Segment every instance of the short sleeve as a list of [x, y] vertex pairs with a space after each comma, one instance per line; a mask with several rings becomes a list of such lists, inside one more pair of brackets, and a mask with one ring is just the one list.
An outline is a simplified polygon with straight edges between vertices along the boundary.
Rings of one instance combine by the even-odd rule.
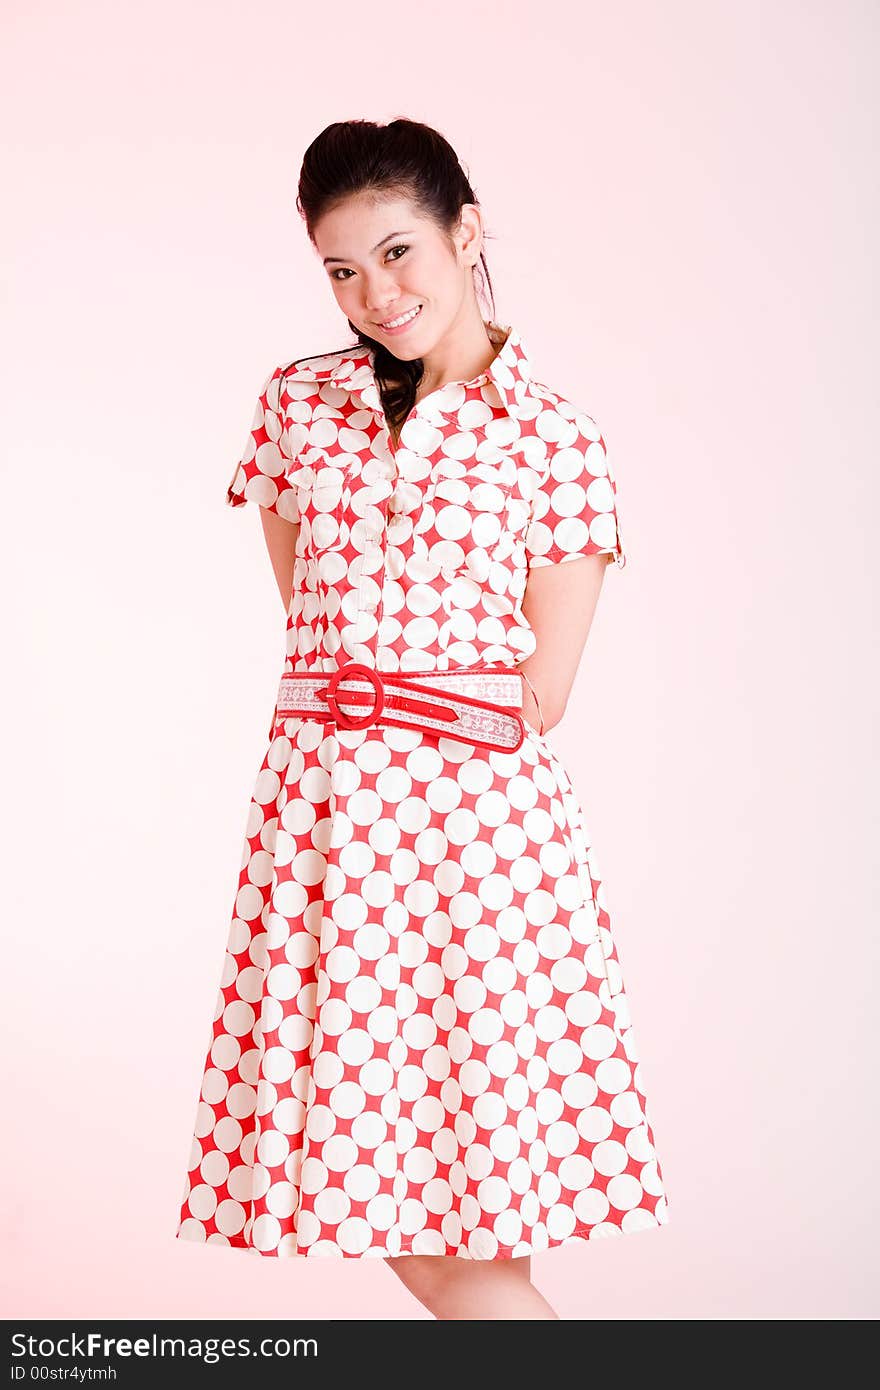
[[524, 539], [529, 569], [554, 564], [593, 554], [608, 554], [621, 569], [626, 563], [618, 512], [617, 486], [609, 464], [605, 443], [594, 421], [584, 413], [577, 413], [550, 456], [534, 498], [531, 520]]
[[291, 522], [299, 522], [296, 490], [289, 478], [291, 466], [294, 461], [288, 428], [281, 403], [281, 391], [284, 381], [283, 368], [276, 367], [261, 387], [249, 434], [226, 494], [226, 503], [232, 506], [240, 506], [251, 501]]

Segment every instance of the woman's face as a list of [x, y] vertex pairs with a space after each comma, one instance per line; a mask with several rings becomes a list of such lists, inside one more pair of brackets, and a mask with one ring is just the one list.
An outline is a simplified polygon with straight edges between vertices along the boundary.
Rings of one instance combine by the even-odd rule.
[[386, 346], [393, 355], [406, 361], [425, 357], [454, 325], [473, 297], [472, 267], [479, 258], [482, 242], [481, 210], [475, 205], [465, 205], [451, 245], [434, 222], [417, 213], [408, 198], [361, 194], [352, 196], [322, 218], [314, 230], [314, 241], [341, 311], [362, 333]]

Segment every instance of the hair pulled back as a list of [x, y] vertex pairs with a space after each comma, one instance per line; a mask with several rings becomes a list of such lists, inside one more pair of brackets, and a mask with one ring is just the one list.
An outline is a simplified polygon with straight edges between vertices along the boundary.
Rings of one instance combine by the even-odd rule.
[[[437, 130], [418, 122], [400, 117], [384, 125], [361, 118], [327, 125], [306, 150], [300, 173], [296, 205], [312, 242], [317, 222], [349, 196], [364, 193], [409, 198], [420, 215], [431, 219], [451, 241], [463, 204], [479, 202], [453, 148]], [[348, 319], [357, 341], [374, 349], [374, 370], [385, 415], [390, 427], [398, 432], [412, 409], [424, 369], [422, 358], [406, 361], [395, 357], [385, 345], [367, 335]], [[481, 251], [480, 262], [490, 313], [494, 315], [494, 299], [486, 259]]]

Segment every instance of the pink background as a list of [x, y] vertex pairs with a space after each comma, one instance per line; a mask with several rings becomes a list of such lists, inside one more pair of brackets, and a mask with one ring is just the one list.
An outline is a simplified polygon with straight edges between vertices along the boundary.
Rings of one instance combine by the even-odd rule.
[[8, 618], [4, 824], [3, 1213], [6, 1317], [429, 1317], [380, 1261], [278, 1261], [173, 1240], [252, 786], [283, 660], [283, 614], [254, 508], [234, 513], [223, 501], [261, 383], [274, 364], [351, 341], [293, 205], [304, 148], [330, 120], [405, 115], [437, 125], [459, 151], [486, 212], [497, 317], [521, 332], [537, 374], [597, 418], [615, 468], [630, 563], [609, 573], [568, 714], [551, 738], [572, 772], [604, 875], [670, 1202], [667, 1228], [533, 1256], [534, 1279], [566, 1319], [877, 1317], [876, 961], [877, 957], [876, 573], [878, 392], [876, 7], [866, 3], [472, 4], [382, 13], [361, 5], [159, 3], [135, 9], [96, 3], [18, 5], [3, 18], [5, 375], [3, 576]]

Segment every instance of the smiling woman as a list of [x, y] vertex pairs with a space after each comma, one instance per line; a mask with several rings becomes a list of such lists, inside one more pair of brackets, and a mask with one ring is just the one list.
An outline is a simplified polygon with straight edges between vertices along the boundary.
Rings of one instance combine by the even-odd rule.
[[[589, 414], [537, 378], [520, 333], [480, 310], [475, 276], [483, 245], [482, 212], [450, 146], [426, 126], [403, 122], [332, 125], [305, 154], [299, 206], [356, 341], [337, 351], [276, 366], [265, 380], [226, 498], [231, 507], [257, 502], [287, 614], [285, 659], [267, 748], [256, 779], [177, 1235], [274, 1257], [383, 1258], [436, 1317], [555, 1317], [528, 1277], [531, 1252], [664, 1225], [667, 1203], [600, 869], [576, 793], [546, 734], [563, 714], [609, 561], [625, 566], [614, 482], [601, 432]], [[387, 188], [375, 187], [374, 168], [389, 169]]]

